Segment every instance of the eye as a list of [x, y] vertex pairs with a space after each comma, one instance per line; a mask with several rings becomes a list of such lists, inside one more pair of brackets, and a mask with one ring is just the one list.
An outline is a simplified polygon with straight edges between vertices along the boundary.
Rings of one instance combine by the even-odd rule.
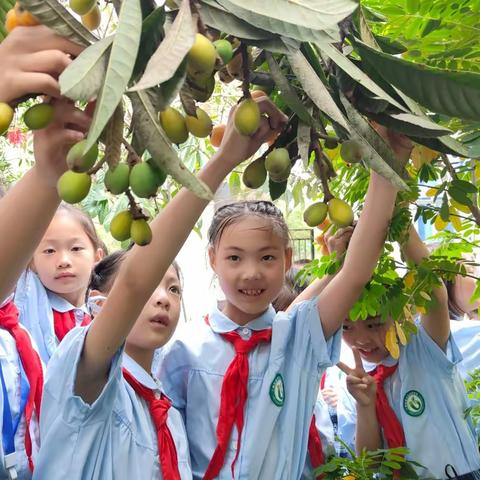
[[52, 248], [48, 248], [42, 251], [44, 252], [42, 253], [50, 255], [51, 254], [55, 253], [55, 250]]
[[241, 258], [237, 255], [231, 255], [227, 257], [227, 259], [233, 262], [238, 262], [240, 259]]
[[181, 295], [181, 290], [180, 286], [176, 285], [171, 285], [173, 286], [170, 286], [169, 290], [176, 295]]
[[72, 246], [72, 251], [76, 252], [84, 250], [85, 248], [81, 246], [74, 246], [73, 248]]
[[344, 324], [342, 328], [344, 330], [342, 331], [347, 331], [351, 329], [351, 326], [347, 325]]
[[370, 323], [372, 324], [368, 324], [368, 328], [371, 329], [376, 329], [380, 327], [381, 325], [381, 323]]
[[275, 257], [272, 255], [264, 255], [262, 258], [263, 261], [270, 261], [275, 260]]

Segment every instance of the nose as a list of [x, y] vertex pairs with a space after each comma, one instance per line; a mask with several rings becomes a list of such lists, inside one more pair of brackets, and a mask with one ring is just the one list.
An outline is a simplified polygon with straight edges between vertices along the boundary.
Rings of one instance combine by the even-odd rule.
[[244, 280], [257, 280], [262, 277], [261, 276], [261, 270], [256, 262], [249, 262], [245, 264], [242, 272], [242, 276]]
[[165, 288], [157, 288], [154, 293], [153, 296], [153, 301], [155, 306], [158, 307], [162, 307], [167, 310], [169, 309], [170, 305], [170, 300], [167, 292]]
[[71, 265], [71, 260], [69, 255], [67, 251], [60, 251], [57, 258], [57, 262], [58, 268], [69, 268]]

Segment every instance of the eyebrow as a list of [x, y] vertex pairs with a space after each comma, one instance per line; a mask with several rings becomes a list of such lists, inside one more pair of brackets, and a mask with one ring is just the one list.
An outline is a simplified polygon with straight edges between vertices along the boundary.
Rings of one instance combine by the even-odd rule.
[[[259, 252], [261, 252], [270, 250], [274, 250], [277, 251], [281, 249], [279, 247], [271, 246], [268, 246], [258, 249]], [[225, 248], [227, 249], [225, 250], [232, 250], [241, 252], [245, 252], [245, 250], [239, 247], [235, 246], [230, 246]]]
[[[57, 238], [45, 238], [40, 241], [43, 243], [57, 243], [65, 241]], [[65, 240], [68, 242], [79, 242], [84, 241], [86, 240], [81, 237], [75, 237]]]

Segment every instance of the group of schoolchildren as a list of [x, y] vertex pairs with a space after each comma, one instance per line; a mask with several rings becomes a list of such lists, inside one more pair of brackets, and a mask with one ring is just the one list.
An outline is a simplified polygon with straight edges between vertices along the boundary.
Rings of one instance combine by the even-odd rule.
[[[373, 172], [358, 225], [337, 232], [334, 241], [346, 253], [339, 273], [314, 282], [288, 304], [272, 306], [282, 291], [292, 258], [287, 225], [280, 210], [269, 201], [247, 201], [228, 204], [216, 210], [208, 234], [208, 257], [226, 299], [222, 306], [189, 323], [185, 331], [169, 343], [179, 320], [183, 282], [175, 257], [208, 203], [183, 188], [152, 221], [153, 240], [150, 244], [105, 256], [90, 218], [78, 209], [60, 203], [55, 183], [65, 169], [65, 155], [71, 145], [84, 137], [92, 119], [59, 94], [58, 76], [79, 52], [79, 47], [41, 26], [15, 29], [0, 45], [0, 101], [9, 102], [33, 91], [48, 94], [56, 113], [53, 123], [34, 134], [35, 164], [0, 201], [0, 299], [0, 401], [2, 428], [0, 478], [77, 479], [194, 479], [289, 480], [313, 477], [312, 469], [326, 461], [331, 415], [318, 390], [328, 381], [327, 368], [339, 364], [351, 401], [356, 449], [407, 446], [413, 458], [424, 466], [418, 474], [431, 478], [480, 478], [480, 457], [472, 426], [464, 414], [468, 406], [465, 391], [456, 366], [462, 357], [451, 335], [447, 293], [443, 284], [435, 288], [436, 308], [422, 316], [418, 334], [402, 349], [398, 362], [390, 357], [384, 339], [392, 321], [382, 322], [376, 317], [351, 323], [347, 315], [372, 275], [384, 243], [397, 192], [390, 183]], [[284, 127], [287, 119], [265, 96], [256, 100], [262, 114], [260, 129], [251, 137], [239, 135], [229, 120], [221, 147], [197, 175], [214, 193], [234, 168], [255, 153], [265, 141]], [[408, 138], [383, 130], [379, 131], [402, 162], [407, 162], [412, 145]], [[404, 254], [417, 263], [428, 254], [413, 228]], [[343, 335], [343, 350], [352, 348], [354, 364], [339, 363]], [[338, 401], [327, 397], [331, 414]], [[151, 365], [160, 348], [162, 360]]]

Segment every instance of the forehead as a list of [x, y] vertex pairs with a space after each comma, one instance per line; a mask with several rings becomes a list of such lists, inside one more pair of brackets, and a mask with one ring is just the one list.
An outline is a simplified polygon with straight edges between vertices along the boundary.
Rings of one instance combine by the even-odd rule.
[[225, 227], [218, 244], [219, 248], [236, 248], [249, 249], [256, 248], [260, 249], [269, 246], [275, 247], [283, 246], [284, 241], [276, 232], [272, 221], [267, 218], [253, 215], [242, 217], [237, 221]]
[[163, 279], [161, 280], [166, 281], [178, 281], [179, 279], [176, 268], [175, 269], [174, 265], [170, 265], [170, 266], [165, 273]]
[[43, 239], [44, 240], [51, 239], [58, 239], [78, 237], [83, 237], [88, 238], [83, 225], [77, 218], [67, 212], [61, 211], [56, 213], [48, 227]]

